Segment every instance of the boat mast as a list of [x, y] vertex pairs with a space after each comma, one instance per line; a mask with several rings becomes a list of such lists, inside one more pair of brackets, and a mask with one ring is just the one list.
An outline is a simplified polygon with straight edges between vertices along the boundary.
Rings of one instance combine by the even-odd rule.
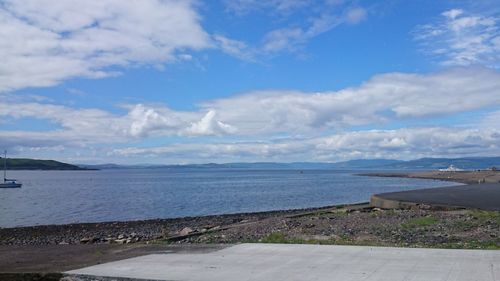
[[6, 174], [7, 162], [6, 155], [7, 151], [5, 149], [4, 154], [4, 183], [6, 180]]

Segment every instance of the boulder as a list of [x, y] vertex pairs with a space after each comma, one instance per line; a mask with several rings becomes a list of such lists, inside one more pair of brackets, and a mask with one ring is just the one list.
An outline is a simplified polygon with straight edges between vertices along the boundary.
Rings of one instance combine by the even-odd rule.
[[191, 234], [191, 233], [195, 231], [189, 227], [186, 227], [182, 229], [179, 233], [179, 235], [183, 235], [182, 236]]
[[92, 238], [88, 237], [85, 237], [80, 239], [80, 243], [87, 243], [92, 241]]

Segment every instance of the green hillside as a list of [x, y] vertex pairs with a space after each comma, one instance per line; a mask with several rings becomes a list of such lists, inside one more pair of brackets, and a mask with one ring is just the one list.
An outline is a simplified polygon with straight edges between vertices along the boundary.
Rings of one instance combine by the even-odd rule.
[[[53, 160], [39, 160], [35, 159], [15, 158], [7, 158], [7, 169], [10, 170], [86, 170], [86, 169], [73, 165]], [[4, 159], [0, 157], [0, 169], [3, 169]]]

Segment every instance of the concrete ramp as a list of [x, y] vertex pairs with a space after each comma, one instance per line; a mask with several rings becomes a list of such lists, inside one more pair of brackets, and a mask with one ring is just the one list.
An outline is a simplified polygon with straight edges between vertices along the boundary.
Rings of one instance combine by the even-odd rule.
[[318, 281], [325, 280], [358, 281], [363, 280], [398, 281], [408, 280], [437, 281], [500, 281], [500, 251], [398, 248], [350, 246], [293, 245], [279, 244], [242, 244], [209, 253], [169, 253], [148, 255], [99, 265], [66, 272], [70, 280], [181, 280], [204, 281], [263, 280], [269, 281], [314, 280]]

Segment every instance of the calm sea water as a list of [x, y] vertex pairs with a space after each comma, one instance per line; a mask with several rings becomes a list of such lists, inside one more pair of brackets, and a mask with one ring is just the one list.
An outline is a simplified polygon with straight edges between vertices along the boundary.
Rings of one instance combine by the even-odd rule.
[[211, 169], [139, 169], [135, 170], [67, 171], [10, 171], [8, 176], [23, 181], [22, 189], [0, 189], [0, 227], [26, 226], [48, 224], [60, 224], [80, 222], [94, 222], [192, 216], [313, 207], [369, 201], [370, 195], [376, 193], [452, 185], [457, 184], [431, 180], [369, 177], [354, 176], [350, 172], [322, 170], [304, 170], [302, 174], [297, 170], [233, 170]]

